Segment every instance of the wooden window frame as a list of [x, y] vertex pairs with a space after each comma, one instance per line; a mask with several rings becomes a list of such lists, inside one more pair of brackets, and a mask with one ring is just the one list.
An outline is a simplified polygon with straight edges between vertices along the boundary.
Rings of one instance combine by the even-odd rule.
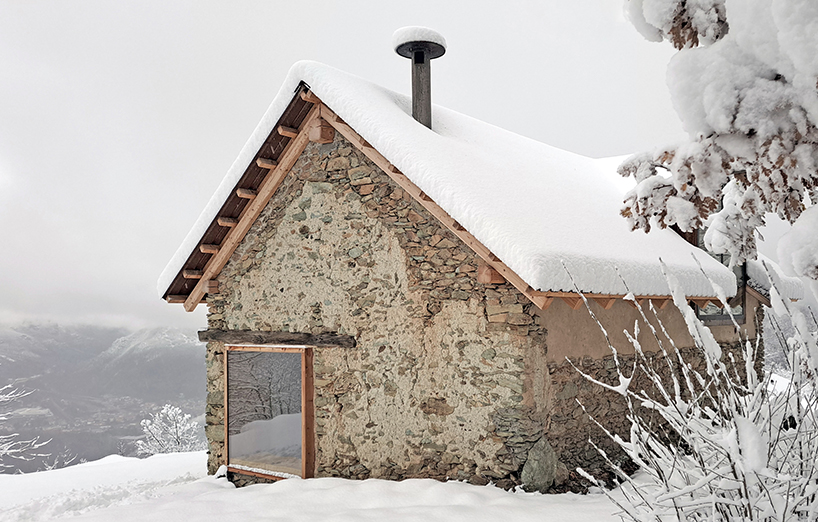
[[228, 425], [229, 427], [229, 409], [228, 392], [229, 386], [228, 355], [231, 352], [301, 353], [301, 414], [302, 419], [301, 434], [302, 439], [301, 478], [313, 478], [315, 474], [315, 418], [314, 395], [314, 346], [250, 345], [243, 345], [227, 344], [224, 360], [224, 458], [229, 472], [253, 476], [270, 480], [283, 480], [287, 477], [251, 471], [230, 466]]

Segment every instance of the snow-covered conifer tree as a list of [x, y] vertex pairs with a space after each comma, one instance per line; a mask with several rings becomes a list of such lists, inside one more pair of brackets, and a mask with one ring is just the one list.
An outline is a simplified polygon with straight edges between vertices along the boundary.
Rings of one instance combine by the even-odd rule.
[[[801, 240], [782, 242], [778, 252], [782, 265], [796, 274], [818, 280], [818, 85], [818, 3], [814, 0], [626, 0], [625, 12], [637, 29], [650, 41], [668, 40], [679, 50], [669, 64], [667, 78], [673, 102], [690, 139], [685, 143], [632, 156], [618, 169], [622, 175], [634, 176], [638, 185], [627, 195], [622, 213], [635, 229], [649, 230], [653, 220], [662, 227], [675, 225], [685, 232], [708, 225], [705, 244], [712, 252], [730, 254], [733, 264], [756, 257], [755, 230], [765, 223], [765, 212], [774, 213], [793, 224]], [[812, 286], [818, 294], [818, 282]]]
[[155, 454], [195, 451], [205, 449], [205, 444], [201, 436], [202, 431], [198, 423], [191, 420], [190, 414], [184, 414], [181, 409], [170, 404], [165, 404], [159, 413], [151, 414], [151, 418], [142, 420], [141, 424], [145, 439], [136, 441], [136, 448], [139, 455], [147, 456]]

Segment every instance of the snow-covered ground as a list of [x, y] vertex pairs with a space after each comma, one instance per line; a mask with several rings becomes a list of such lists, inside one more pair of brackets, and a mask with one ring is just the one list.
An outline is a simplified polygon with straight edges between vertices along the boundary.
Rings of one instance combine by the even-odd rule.
[[551, 495], [506, 492], [492, 486], [481, 487], [457, 482], [442, 483], [432, 480], [410, 480], [395, 482], [371, 479], [362, 481], [326, 478], [305, 480], [291, 479], [268, 485], [258, 485], [236, 489], [225, 479], [204, 475], [206, 456], [204, 452], [152, 456], [144, 460], [115, 456], [58, 470], [22, 475], [0, 475], [0, 520], [7, 522], [63, 519], [125, 522], [149, 520], [178, 521], [366, 521], [464, 521], [473, 522], [507, 520], [521, 521], [600, 522], [620, 520], [613, 514], [616, 510], [603, 494], [577, 495], [573, 494]]

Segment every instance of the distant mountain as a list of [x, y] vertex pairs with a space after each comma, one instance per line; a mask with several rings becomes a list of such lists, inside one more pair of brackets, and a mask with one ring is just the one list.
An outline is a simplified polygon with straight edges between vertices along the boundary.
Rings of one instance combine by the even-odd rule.
[[0, 383], [15, 382], [24, 382], [34, 376], [56, 372], [68, 372], [108, 349], [115, 340], [131, 333], [123, 328], [113, 328], [88, 325], [62, 325], [52, 324], [25, 324], [13, 326], [0, 326]]
[[[94, 459], [116, 452], [128, 454], [129, 443], [142, 434], [139, 423], [166, 403], [174, 404], [196, 417], [203, 414], [205, 395], [205, 345], [193, 337], [194, 333], [170, 328], [154, 328], [135, 331], [95, 326], [37, 325], [0, 326], [0, 386], [10, 383], [32, 393], [13, 404], [14, 414], [0, 425], [0, 433], [16, 432], [27, 438], [40, 435], [41, 440], [53, 439], [44, 450], [59, 454], [64, 448], [81, 458]], [[42, 468], [42, 462], [19, 465], [24, 472]]]
[[88, 393], [94, 395], [124, 395], [159, 401], [169, 401], [179, 396], [190, 397], [205, 397], [205, 345], [197, 339], [178, 330], [169, 328], [154, 328], [140, 330], [114, 341], [108, 349], [88, 361], [77, 369], [77, 375], [81, 377]]

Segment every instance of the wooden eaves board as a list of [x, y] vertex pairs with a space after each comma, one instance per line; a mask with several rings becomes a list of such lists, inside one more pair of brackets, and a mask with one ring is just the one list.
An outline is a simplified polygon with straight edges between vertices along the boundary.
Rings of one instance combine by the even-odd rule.
[[[281, 148], [281, 141], [272, 146], [272, 152], [276, 152], [277, 167], [269, 171], [257, 187], [248, 186], [258, 194], [252, 199], [239, 198], [234, 190], [232, 197], [248, 203], [238, 213], [238, 223], [228, 228], [225, 233], [216, 237], [219, 241], [210, 244], [207, 232], [199, 245], [219, 244], [218, 253], [211, 254], [203, 264], [194, 251], [164, 296], [170, 302], [184, 302], [186, 311], [192, 311], [205, 298], [208, 281], [218, 276], [221, 270], [309, 142], [309, 128], [313, 122], [323, 119], [357, 148], [479, 256], [489, 266], [515, 287], [540, 309], [546, 310], [555, 299], [560, 298], [573, 309], [579, 309], [583, 303], [581, 296], [575, 292], [538, 291], [531, 287], [416, 185], [310, 91], [302, 90], [295, 97], [256, 157], [268, 157], [262, 154], [274, 136], [287, 140]], [[196, 270], [201, 274], [195, 283], [188, 293], [174, 294], [182, 285], [178, 284], [185, 270]], [[608, 310], [617, 299], [625, 298], [623, 294], [584, 294], [586, 298], [595, 301]], [[655, 301], [659, 308], [664, 308], [673, 299], [666, 295], [638, 295], [631, 304]], [[709, 302], [719, 305], [718, 300], [712, 297], [691, 297], [690, 300], [703, 307]], [[208, 230], [218, 225], [218, 216]], [[257, 163], [253, 161], [248, 171]]]

